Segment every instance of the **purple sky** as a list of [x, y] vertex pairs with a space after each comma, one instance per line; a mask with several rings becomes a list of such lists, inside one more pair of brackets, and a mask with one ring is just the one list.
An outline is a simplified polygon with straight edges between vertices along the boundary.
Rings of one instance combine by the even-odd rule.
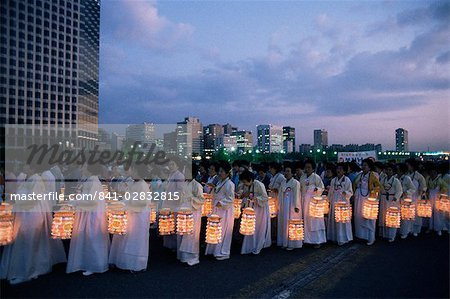
[[100, 122], [105, 123], [174, 123], [189, 115], [198, 116], [204, 124], [229, 122], [243, 129], [255, 130], [256, 125], [267, 123], [295, 126], [297, 130], [297, 143], [312, 143], [313, 129], [323, 128], [329, 131], [329, 143], [381, 143], [385, 149], [394, 149], [395, 128], [402, 127], [409, 130], [410, 150], [450, 150], [450, 2], [418, 1], [330, 1], [272, 1], [234, 1], [225, 3], [217, 1], [129, 1], [103, 1], [101, 19], [100, 90]]

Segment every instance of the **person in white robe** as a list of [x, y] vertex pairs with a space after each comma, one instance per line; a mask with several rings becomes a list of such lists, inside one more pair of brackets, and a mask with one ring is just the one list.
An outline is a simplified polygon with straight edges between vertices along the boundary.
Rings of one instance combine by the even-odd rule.
[[446, 194], [448, 191], [448, 186], [442, 178], [441, 174], [439, 174], [437, 168], [436, 170], [436, 165], [429, 165], [428, 170], [429, 176], [427, 180], [427, 187], [428, 197], [430, 200], [432, 207], [432, 216], [429, 223], [429, 230], [434, 230], [440, 237], [442, 234], [442, 230], [448, 230], [446, 218], [446, 213], [441, 211], [437, 209], [436, 203], [440, 198], [441, 194]]
[[[279, 203], [279, 191], [283, 183], [286, 179], [282, 172], [282, 167], [278, 162], [273, 162], [269, 164], [269, 170], [272, 176], [270, 180], [269, 187], [269, 197], [273, 198], [278, 211], [280, 210]], [[275, 218], [271, 218], [271, 237], [273, 242], [276, 242], [277, 238], [277, 234], [278, 228], [277, 230], [278, 220]]]
[[[403, 191], [402, 199], [408, 198], [412, 199], [412, 195], [416, 192], [416, 188], [411, 179], [407, 174], [408, 169], [405, 163], [400, 163], [397, 168], [397, 175], [401, 183]], [[401, 221], [400, 234], [402, 239], [408, 238], [408, 235], [413, 233], [413, 230], [415, 219], [410, 220], [406, 220], [402, 219]]]
[[[130, 200], [125, 201], [127, 213], [127, 233], [124, 235], [115, 234], [113, 237], [109, 257], [109, 263], [123, 270], [138, 271], [145, 271], [147, 268], [149, 252], [149, 241], [150, 211], [148, 203], [149, 186], [144, 179], [145, 175], [145, 168], [141, 165], [133, 165], [131, 173], [135, 181], [129, 188], [131, 196]], [[139, 196], [135, 200], [133, 198], [135, 193]]]
[[193, 266], [199, 263], [200, 238], [201, 222], [202, 213], [201, 209], [204, 202], [203, 189], [202, 185], [194, 179], [197, 173], [197, 167], [192, 164], [193, 179], [186, 184], [181, 201], [181, 208], [185, 208], [191, 210], [193, 214], [193, 218], [194, 226], [192, 234], [187, 234], [182, 236], [178, 236], [179, 240], [179, 245], [177, 255], [178, 258], [181, 262], [186, 263], [190, 266]]
[[390, 207], [398, 207], [400, 212], [400, 199], [403, 193], [403, 190], [400, 181], [394, 176], [394, 172], [395, 166], [390, 164], [385, 167], [385, 175], [380, 182], [381, 188], [380, 192], [379, 223], [379, 235], [384, 238], [388, 239], [389, 242], [394, 242], [397, 232], [397, 228], [387, 227], [386, 224], [386, 213]]
[[289, 240], [289, 220], [295, 220], [302, 219], [302, 208], [300, 186], [300, 182], [293, 177], [292, 166], [286, 165], [284, 173], [286, 180], [284, 180], [279, 188], [279, 207], [277, 231], [277, 245], [287, 250], [292, 250], [296, 248], [302, 248], [303, 244], [303, 240]]
[[219, 165], [215, 163], [211, 163], [208, 169], [208, 172], [209, 176], [205, 185], [204, 188], [203, 192], [208, 194], [213, 192], [215, 186], [216, 186], [220, 179], [218, 175], [217, 174], [218, 168], [219, 170]]
[[82, 171], [84, 179], [81, 184], [81, 195], [90, 197], [93, 200], [87, 200], [87, 197], [83, 197], [83, 200], [78, 200], [73, 202], [76, 208], [76, 212], [69, 252], [66, 272], [70, 273], [78, 271], [84, 271], [83, 275], [87, 276], [96, 273], [102, 273], [108, 271], [108, 256], [110, 244], [110, 240], [107, 226], [106, 205], [105, 201], [94, 197], [103, 191], [102, 185], [97, 175], [93, 175], [98, 173], [96, 165], [89, 164], [82, 167]]
[[378, 179], [373, 171], [373, 161], [369, 159], [365, 159], [362, 164], [362, 171], [356, 177], [353, 183], [354, 197], [354, 213], [355, 237], [362, 239], [367, 241], [367, 245], [370, 246], [374, 244], [375, 240], [376, 220], [366, 219], [363, 216], [363, 209], [364, 203], [369, 197], [376, 198], [380, 188], [380, 184]]
[[[6, 279], [12, 284], [18, 284], [36, 278], [41, 275], [51, 272], [53, 264], [53, 260], [49, 253], [49, 244], [47, 230], [47, 221], [45, 211], [46, 209], [44, 201], [27, 198], [23, 200], [11, 198], [13, 204], [14, 222], [13, 232], [14, 236], [14, 242], [4, 247], [0, 265], [0, 279]], [[41, 178], [38, 174], [34, 174], [29, 165], [25, 165], [23, 175], [25, 178], [17, 187], [16, 194], [19, 196], [32, 196], [32, 194], [43, 194], [46, 192], [44, 184]]]
[[229, 259], [230, 255], [230, 250], [233, 232], [234, 222], [234, 204], [233, 206], [235, 191], [235, 187], [229, 177], [231, 168], [228, 162], [222, 162], [219, 169], [219, 177], [220, 179], [213, 192], [213, 214], [217, 215], [221, 218], [222, 234], [222, 242], [218, 244], [207, 244], [205, 254], [208, 255], [213, 255], [218, 260], [222, 260]]
[[[423, 175], [418, 172], [419, 162], [413, 159], [408, 159], [406, 162], [408, 169], [408, 175], [411, 179], [415, 187], [416, 191], [412, 195], [412, 199], [414, 203], [421, 199], [426, 194], [427, 188], [426, 181]], [[413, 234], [416, 238], [421, 231], [422, 227], [422, 222], [423, 222], [421, 217], [416, 217], [413, 227]], [[416, 213], [417, 216], [417, 209]], [[416, 207], [417, 208], [417, 204]]]
[[349, 178], [344, 175], [344, 168], [342, 164], [338, 164], [336, 168], [337, 176], [331, 180], [329, 188], [328, 196], [330, 204], [330, 208], [328, 221], [327, 226], [327, 239], [334, 242], [337, 242], [339, 246], [340, 246], [353, 240], [352, 227], [351, 222], [345, 223], [337, 223], [335, 220], [335, 207], [336, 203], [340, 201], [344, 201], [349, 204], [350, 203], [350, 199], [353, 195], [352, 184]]
[[246, 196], [249, 200], [249, 207], [253, 208], [255, 212], [255, 233], [252, 235], [248, 235], [244, 236], [243, 242], [241, 250], [241, 254], [259, 254], [262, 249], [271, 246], [271, 231], [270, 227], [271, 221], [268, 202], [268, 196], [264, 184], [258, 181], [254, 180], [254, 175], [248, 170], [246, 170], [240, 174], [240, 182], [247, 186], [249, 192]]
[[52, 259], [53, 264], [63, 263], [67, 261], [66, 255], [63, 244], [61, 239], [53, 239], [51, 236], [52, 214], [53, 209], [59, 200], [60, 191], [56, 189], [55, 177], [51, 171], [47, 170], [42, 173], [41, 176], [45, 187], [45, 191], [48, 195], [54, 193], [55, 197], [48, 200], [43, 200], [43, 205], [45, 209], [43, 212], [46, 217], [46, 229], [47, 239], [49, 243], [49, 253]]
[[325, 222], [324, 218], [317, 218], [310, 216], [309, 210], [309, 206], [314, 196], [320, 196], [325, 188], [319, 175], [314, 172], [315, 164], [313, 161], [305, 161], [305, 172], [301, 178], [301, 195], [303, 206], [304, 230], [304, 243], [309, 244], [314, 244], [316, 248], [320, 248], [320, 244], [327, 242], [326, 237]]
[[[184, 190], [185, 182], [185, 177], [179, 170], [181, 163], [177, 158], [172, 157], [168, 163], [169, 170], [170, 174], [167, 182], [165, 191], [166, 193], [166, 200], [163, 200], [161, 208], [168, 208], [175, 214], [175, 218], [180, 205], [180, 200], [175, 200], [175, 194], [177, 194], [180, 198]], [[173, 235], [163, 236], [163, 246], [173, 251], [177, 251], [177, 237], [174, 233]]]

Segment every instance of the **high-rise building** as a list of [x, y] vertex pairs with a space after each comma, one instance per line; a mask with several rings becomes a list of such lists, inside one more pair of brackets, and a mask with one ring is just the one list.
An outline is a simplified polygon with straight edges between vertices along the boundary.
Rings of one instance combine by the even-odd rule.
[[299, 152], [302, 154], [309, 154], [311, 150], [312, 152], [312, 148], [311, 144], [300, 144], [299, 147]]
[[231, 124], [227, 123], [228, 124], [223, 125], [223, 134], [227, 134], [231, 135], [237, 132], [238, 130], [238, 128], [237, 127], [233, 127]]
[[283, 128], [283, 149], [285, 153], [288, 153], [295, 152], [295, 127], [285, 126]]
[[399, 128], [395, 130], [396, 136], [396, 151], [405, 152], [409, 151], [408, 136], [408, 132], [407, 130], [402, 128]]
[[174, 132], [166, 133], [163, 134], [163, 148], [165, 153], [168, 154], [172, 154], [172, 155], [177, 153], [177, 133], [175, 130]]
[[151, 123], [146, 123], [144, 122], [143, 124], [139, 124], [129, 125], [126, 129], [126, 139], [127, 143], [131, 144], [135, 142], [139, 142], [142, 144], [147, 144], [150, 146], [153, 142], [154, 144], [155, 136], [155, 125]]
[[283, 130], [281, 126], [278, 126], [269, 124], [267, 125], [257, 125], [257, 149], [262, 153], [277, 153], [282, 152], [283, 148]]
[[212, 156], [217, 146], [216, 141], [218, 137], [224, 134], [223, 126], [219, 124], [211, 124], [209, 125], [204, 127], [203, 130], [203, 137], [204, 141], [203, 148], [204, 146], [204, 151], [203, 151], [205, 156]]
[[[50, 136], [50, 130], [58, 130], [55, 136], [74, 141], [77, 146], [88, 146], [98, 139], [98, 85], [100, 0], [61, 0], [57, 1], [47, 0], [5, 1], [0, 5], [0, 70], [0, 124], [21, 124], [36, 125], [33, 134]], [[59, 130], [66, 130], [67, 136]]]
[[176, 139], [177, 147], [177, 154], [183, 157], [197, 156], [202, 154], [203, 150], [203, 128], [202, 124], [198, 118], [194, 117], [186, 117], [184, 121], [177, 123], [177, 130], [176, 128], [177, 136], [177, 141]]
[[224, 149], [230, 152], [233, 152], [237, 150], [237, 139], [235, 135], [223, 134], [218, 137], [217, 136], [216, 145], [216, 150]]
[[111, 147], [113, 151], [117, 151], [122, 149], [123, 144], [125, 140], [125, 136], [114, 132], [111, 135]]
[[328, 132], [325, 130], [321, 129], [318, 129], [314, 130], [314, 146], [316, 149], [320, 149], [325, 148], [328, 146]]
[[253, 139], [252, 132], [243, 130], [242, 131], [238, 131], [233, 134], [236, 136], [237, 148], [238, 153], [242, 154], [243, 153], [249, 151], [253, 149]]

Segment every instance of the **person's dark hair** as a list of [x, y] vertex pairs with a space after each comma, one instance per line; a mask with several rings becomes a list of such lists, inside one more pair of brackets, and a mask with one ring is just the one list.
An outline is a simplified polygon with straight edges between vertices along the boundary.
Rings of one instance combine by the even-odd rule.
[[220, 167], [219, 163], [215, 162], [211, 162], [208, 167], [209, 167], [213, 166], [216, 172], [220, 171], [219, 170], [219, 166]]
[[232, 162], [232, 167], [239, 166], [240, 165], [239, 160], [236, 160]]
[[248, 170], [243, 171], [239, 176], [239, 179], [243, 181], [246, 180], [244, 181], [251, 182], [254, 178], [254, 177], [253, 173]]
[[406, 164], [407, 163], [399, 163], [397, 166], [398, 171], [401, 173], [406, 173], [408, 172], [408, 168]]
[[276, 172], [280, 172], [282, 169], [282, 168], [280, 164], [276, 162], [272, 162], [269, 164], [269, 168], [272, 168], [276, 170]]
[[381, 162], [380, 161], [376, 161], [375, 163], [374, 161], [374, 166], [382, 170], [383, 170], [385, 169], [385, 165]]
[[291, 169], [291, 172], [294, 172], [294, 163], [288, 161], [283, 163], [283, 167], [284, 169], [289, 168]]
[[295, 161], [294, 164], [294, 168], [297, 169], [304, 169], [304, 163], [301, 161]]
[[367, 164], [368, 165], [370, 170], [373, 171], [374, 169], [374, 163], [372, 159], [366, 158], [368, 159], [364, 159], [362, 162]]
[[[226, 161], [222, 160], [224, 161], [219, 161], [219, 168], [221, 168], [228, 174], [230, 173], [231, 167], [230, 163]], [[215, 170], [217, 171], [220, 169]]]
[[395, 172], [396, 169], [395, 164], [391, 163], [387, 163], [389, 164], [383, 165], [385, 170], [389, 168], [393, 170]]
[[306, 164], [310, 164], [312, 167], [314, 171], [316, 167], [316, 163], [312, 160], [309, 159], [305, 161], [304, 164], [306, 167]]
[[450, 166], [450, 161], [443, 161], [437, 165], [438, 168], [440, 173], [443, 175], [447, 174], [449, 172]]
[[419, 166], [419, 162], [413, 158], [410, 158], [405, 161], [405, 162], [410, 165], [411, 165], [414, 170], [418, 170]]
[[354, 161], [352, 161], [348, 163], [348, 167], [353, 171], [357, 172], [361, 170], [357, 163]]

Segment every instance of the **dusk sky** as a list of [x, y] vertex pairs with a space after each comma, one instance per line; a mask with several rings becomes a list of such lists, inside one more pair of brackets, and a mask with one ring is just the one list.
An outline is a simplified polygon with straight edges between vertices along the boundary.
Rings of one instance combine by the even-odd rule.
[[174, 123], [189, 115], [199, 117], [205, 126], [210, 123], [230, 123], [242, 129], [255, 130], [257, 125], [266, 123], [295, 126], [297, 133], [297, 143], [312, 143], [314, 128], [328, 129], [330, 144], [367, 143], [381, 143], [384, 149], [394, 149], [395, 128], [402, 127], [409, 130], [410, 150], [450, 150], [450, 2], [420, 1], [225, 1], [108, 1], [101, 2], [100, 87], [100, 123]]

